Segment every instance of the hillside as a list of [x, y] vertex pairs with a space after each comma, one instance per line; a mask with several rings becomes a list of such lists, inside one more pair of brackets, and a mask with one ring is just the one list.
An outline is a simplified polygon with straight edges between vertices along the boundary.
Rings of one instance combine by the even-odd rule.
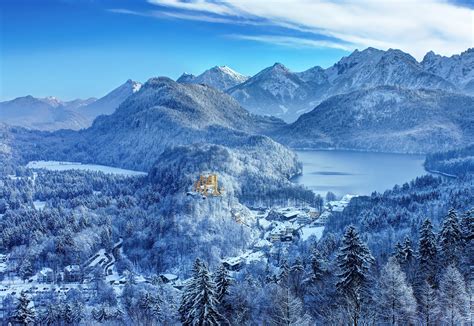
[[469, 143], [474, 135], [474, 101], [472, 97], [431, 90], [409, 90], [396, 87], [385, 86], [366, 90], [357, 91], [342, 95], [332, 97], [322, 103], [309, 113], [303, 115], [294, 123], [284, 127], [278, 132], [274, 134], [275, 139], [291, 147], [302, 148], [333, 148], [410, 153], [426, 153], [459, 146], [464, 146]]

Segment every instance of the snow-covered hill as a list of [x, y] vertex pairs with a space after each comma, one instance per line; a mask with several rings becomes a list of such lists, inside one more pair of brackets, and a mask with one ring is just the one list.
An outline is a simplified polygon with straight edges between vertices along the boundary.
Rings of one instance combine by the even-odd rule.
[[310, 112], [301, 116], [296, 122], [283, 128], [275, 135], [275, 139], [292, 147], [305, 148], [332, 148], [411, 153], [425, 153], [467, 145], [471, 142], [474, 136], [474, 98], [465, 95], [455, 94], [437, 90], [413, 90], [392, 86], [382, 86], [370, 89], [356, 91], [346, 94], [332, 97], [322, 103]]
[[226, 66], [216, 66], [212, 68], [207, 70], [201, 74], [197, 76], [190, 74], [185, 73], [176, 81], [180, 83], [185, 83], [204, 84], [210, 86], [219, 90], [223, 91], [242, 83], [246, 81], [249, 78], [237, 72]]

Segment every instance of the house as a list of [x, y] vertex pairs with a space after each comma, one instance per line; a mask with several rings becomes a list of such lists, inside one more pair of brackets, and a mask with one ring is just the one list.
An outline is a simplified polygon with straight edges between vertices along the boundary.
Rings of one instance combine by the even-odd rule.
[[64, 281], [67, 282], [82, 282], [83, 278], [82, 272], [80, 266], [78, 265], [69, 265], [64, 268]]
[[54, 279], [54, 274], [52, 269], [50, 268], [45, 267], [38, 272], [37, 277], [38, 282], [43, 283], [53, 283]]
[[174, 274], [170, 274], [169, 273], [165, 274], [161, 274], [160, 277], [164, 284], [165, 283], [172, 283], [178, 280], [178, 276]]
[[237, 271], [241, 269], [244, 264], [244, 260], [242, 258], [238, 257], [234, 258], [223, 261], [223, 264], [225, 268], [231, 271]]

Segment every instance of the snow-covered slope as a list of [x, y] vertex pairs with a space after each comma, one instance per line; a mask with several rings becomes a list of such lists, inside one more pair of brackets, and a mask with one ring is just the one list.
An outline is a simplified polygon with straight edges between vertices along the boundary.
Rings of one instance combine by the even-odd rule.
[[185, 83], [204, 84], [212, 87], [222, 91], [226, 90], [239, 84], [244, 82], [249, 78], [225, 66], [216, 66], [208, 70], [207, 70], [198, 76], [193, 76], [195, 75], [184, 73], [180, 78], [176, 81], [180, 83]]
[[310, 112], [301, 116], [296, 122], [283, 128], [274, 136], [276, 140], [293, 147], [304, 148], [336, 148], [409, 153], [426, 153], [465, 145], [470, 143], [474, 136], [474, 98], [464, 95], [454, 94], [437, 90], [412, 90], [391, 86], [382, 86], [371, 89], [362, 90], [332, 97], [322, 103]]
[[125, 83], [113, 90], [105, 96], [86, 106], [76, 108], [78, 112], [85, 116], [88, 120], [90, 125], [95, 118], [100, 115], [107, 115], [111, 114], [119, 107], [121, 103], [131, 95], [139, 90], [141, 86], [141, 83], [131, 80], [127, 80]]
[[454, 55], [450, 57], [441, 56], [436, 54], [432, 51], [428, 52], [421, 63], [424, 69], [427, 71], [442, 77], [457, 86], [461, 90], [474, 95], [474, 48], [472, 48], [458, 55]]
[[281, 63], [275, 63], [274, 65], [263, 70], [243, 83], [228, 90], [228, 93], [232, 96], [244, 107], [254, 113], [261, 115], [270, 115], [278, 117], [288, 121], [296, 119], [300, 114], [311, 109], [314, 105], [313, 101], [321, 95], [321, 91], [327, 83], [324, 76], [318, 76], [317, 67], [300, 74], [293, 73]]

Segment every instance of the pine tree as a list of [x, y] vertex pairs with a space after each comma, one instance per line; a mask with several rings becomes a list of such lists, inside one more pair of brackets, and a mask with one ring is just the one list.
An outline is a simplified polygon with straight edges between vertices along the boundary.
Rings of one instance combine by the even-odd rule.
[[303, 293], [303, 285], [304, 267], [302, 263], [301, 259], [297, 258], [291, 267], [289, 273], [290, 278], [289, 278], [292, 291], [298, 297], [302, 297]]
[[378, 308], [378, 315], [383, 322], [388, 322], [393, 325], [402, 324], [409, 324], [415, 313], [416, 309], [416, 301], [413, 294], [413, 290], [407, 281], [404, 273], [394, 258], [393, 258], [383, 267], [378, 284], [378, 291], [376, 301]]
[[225, 298], [229, 293], [229, 288], [231, 284], [231, 281], [228, 270], [222, 265], [221, 265], [218, 270], [216, 274], [215, 282], [216, 284], [216, 291], [217, 299], [219, 303], [223, 303], [223, 302]]
[[218, 303], [215, 290], [216, 286], [207, 268], [207, 266], [203, 265], [198, 275], [196, 286], [197, 295], [195, 296], [191, 311], [192, 313], [192, 321], [191, 325], [204, 325], [208, 326], [215, 325], [220, 325], [224, 318], [218, 311], [217, 307]]
[[33, 325], [35, 321], [35, 314], [34, 309], [29, 306], [31, 302], [28, 298], [25, 292], [21, 292], [20, 298], [13, 317], [15, 323], [17, 323], [21, 325]]
[[51, 304], [49, 304], [46, 309], [45, 313], [42, 316], [42, 323], [45, 325], [53, 325], [59, 322], [60, 318], [60, 312], [55, 305]]
[[73, 312], [70, 304], [68, 303], [66, 303], [62, 312], [62, 320], [67, 324], [72, 324], [74, 320]]
[[434, 285], [437, 272], [437, 252], [436, 237], [433, 231], [432, 225], [430, 220], [426, 219], [423, 223], [420, 230], [420, 235], [418, 255], [419, 268], [419, 272], [422, 277], [422, 284], [426, 280]]
[[466, 292], [466, 286], [463, 277], [454, 265], [449, 265], [446, 270], [440, 282], [439, 291], [439, 298], [442, 315], [445, 322], [453, 326], [460, 324], [465, 320], [468, 309], [468, 296]]
[[271, 325], [300, 326], [308, 326], [312, 324], [309, 316], [304, 313], [303, 305], [301, 300], [292, 294], [288, 287], [277, 286], [277, 290], [274, 294], [272, 301], [273, 304], [271, 318]]
[[193, 317], [192, 312], [192, 308], [195, 298], [197, 295], [197, 282], [200, 272], [203, 267], [203, 263], [197, 258], [193, 266], [192, 277], [188, 281], [183, 291], [183, 293], [180, 306], [178, 310], [180, 314], [183, 325], [192, 325]]
[[290, 269], [289, 265], [288, 265], [287, 261], [284, 261], [280, 268], [279, 274], [277, 280], [278, 278], [278, 284], [287, 284], [289, 279]]
[[369, 281], [369, 270], [374, 260], [366, 244], [362, 242], [357, 231], [353, 226], [349, 226], [346, 230], [341, 248], [337, 258], [338, 266], [340, 271], [338, 275], [339, 280], [335, 285], [346, 301], [347, 306], [353, 325], [357, 326], [360, 319], [364, 300], [367, 299], [367, 288]]
[[400, 242], [397, 242], [395, 245], [393, 254], [392, 255], [397, 261], [401, 266], [404, 262], [404, 256], [403, 247]]
[[311, 278], [313, 282], [315, 282], [320, 281], [323, 277], [325, 273], [325, 269], [323, 267], [323, 259], [318, 249], [314, 248], [312, 252], [311, 259], [311, 271], [312, 273]]
[[462, 235], [459, 222], [458, 220], [457, 213], [454, 209], [451, 209], [445, 219], [443, 223], [442, 229], [440, 233], [440, 245], [443, 256], [443, 260], [446, 266], [453, 264], [458, 264], [459, 260], [460, 253], [462, 249], [463, 236]]
[[419, 306], [419, 310], [422, 320], [425, 325], [432, 325], [437, 323], [439, 314], [438, 297], [437, 292], [429, 282], [425, 280], [421, 286], [418, 292]]

